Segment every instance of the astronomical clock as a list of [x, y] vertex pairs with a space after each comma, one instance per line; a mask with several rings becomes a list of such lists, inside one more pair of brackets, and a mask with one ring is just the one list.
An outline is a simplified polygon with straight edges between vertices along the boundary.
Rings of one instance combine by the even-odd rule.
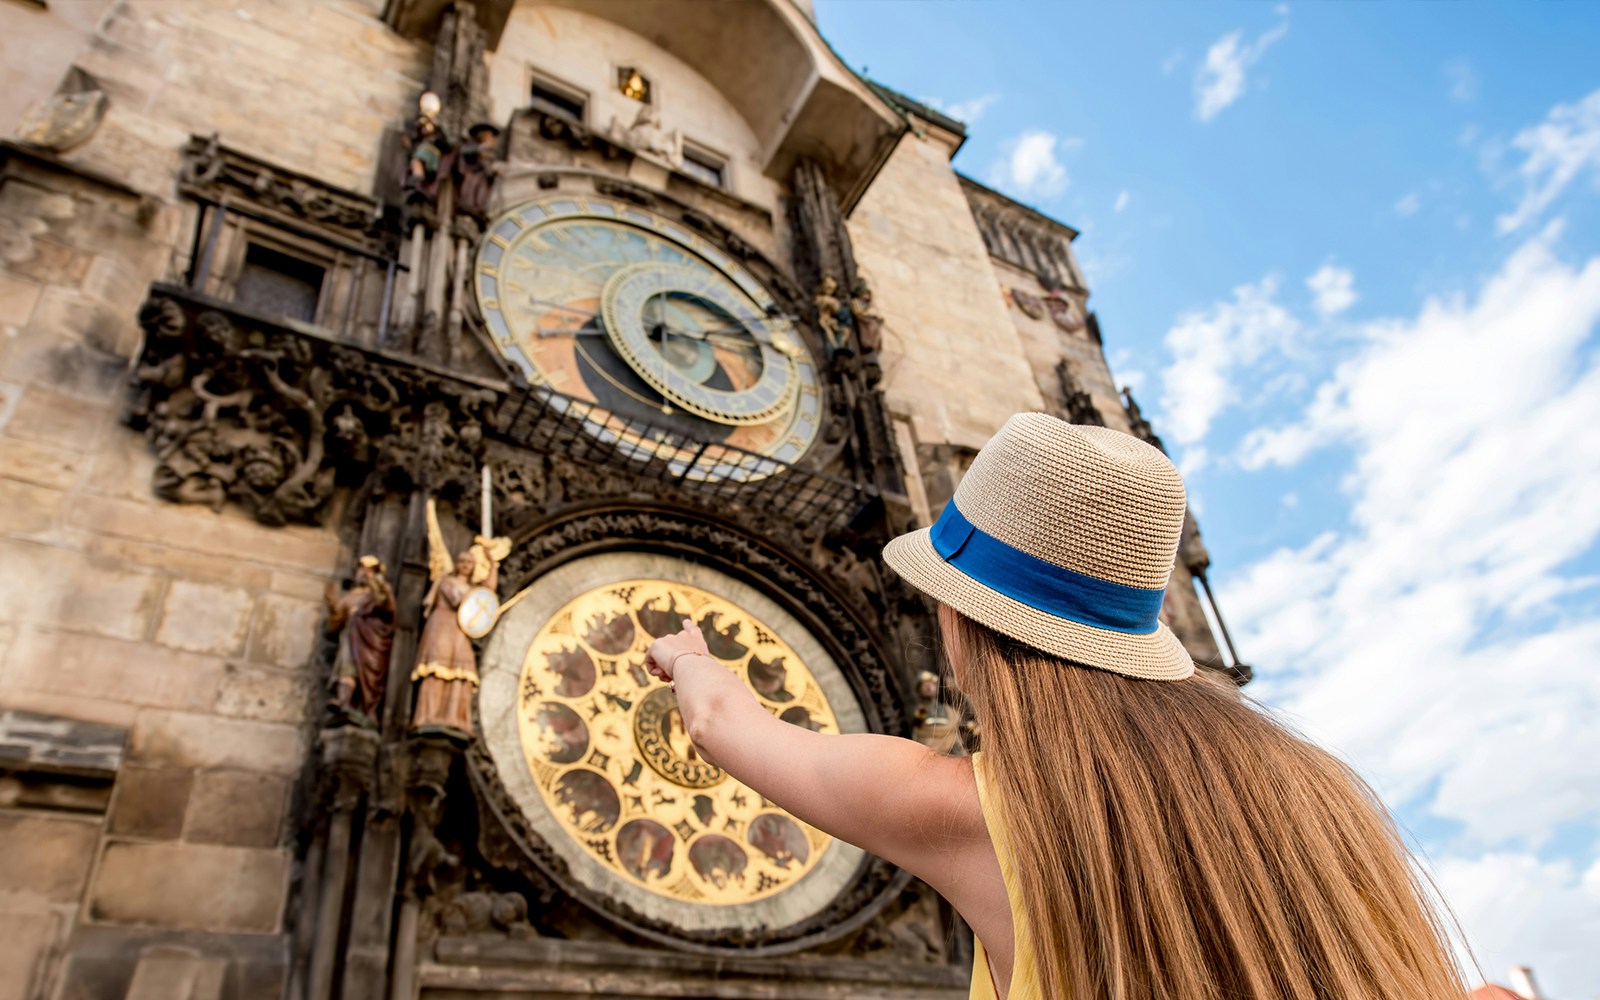
[[592, 433], [642, 456], [659, 452], [659, 443], [644, 440], [650, 432], [670, 431], [687, 440], [728, 446], [726, 460], [696, 474], [739, 479], [759, 478], [778, 467], [759, 460], [762, 456], [793, 464], [805, 454], [820, 430], [822, 404], [817, 363], [790, 317], [765, 287], [728, 254], [675, 222], [631, 204], [596, 196], [547, 198], [515, 207], [491, 224], [477, 254], [474, 281], [479, 309], [494, 345], [541, 391], [596, 406], [581, 415]]
[[[648, 645], [692, 619], [704, 630], [712, 654], [751, 688], [762, 707], [786, 723], [828, 733], [883, 731], [889, 699], [882, 670], [870, 681], [840, 641], [851, 613], [794, 553], [780, 554], [781, 531], [757, 548], [729, 511], [684, 509], [669, 497], [665, 510], [575, 514], [567, 525], [596, 525], [587, 544], [566, 548], [535, 538], [550, 554], [508, 562], [504, 610], [481, 648], [478, 712], [480, 781], [493, 792], [498, 820], [544, 878], [620, 931], [676, 947], [789, 951], [838, 935], [841, 917], [862, 914], [897, 885], [886, 864], [805, 824], [698, 756], [684, 729], [672, 691], [643, 667]], [[528, 383], [527, 394], [622, 463], [664, 469], [694, 508], [695, 482], [731, 498], [769, 489], [791, 491], [813, 474], [795, 469], [812, 455], [830, 398], [842, 391], [790, 290], [775, 292], [735, 255], [670, 215], [596, 192], [522, 200], [487, 222], [472, 259], [471, 283], [486, 339]], [[840, 525], [786, 525], [800, 548]], [[871, 640], [856, 636], [857, 659]]]

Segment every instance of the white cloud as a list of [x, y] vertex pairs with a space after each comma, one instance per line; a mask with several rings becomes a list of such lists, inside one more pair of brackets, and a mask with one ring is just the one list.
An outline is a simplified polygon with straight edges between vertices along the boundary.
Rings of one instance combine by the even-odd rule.
[[1063, 140], [1048, 131], [1033, 129], [1024, 132], [1007, 144], [1004, 158], [991, 165], [987, 176], [991, 185], [1023, 197], [1050, 197], [1063, 193], [1069, 182], [1065, 168], [1057, 156], [1057, 150], [1070, 148], [1078, 144], [1078, 140]]
[[1280, 5], [1274, 9], [1286, 19], [1263, 33], [1252, 43], [1243, 43], [1243, 31], [1235, 31], [1223, 36], [1210, 46], [1194, 80], [1195, 114], [1202, 123], [1210, 120], [1244, 94], [1247, 82], [1246, 71], [1261, 59], [1269, 47], [1284, 37], [1288, 33], [1287, 8]]
[[1534, 963], [1552, 996], [1588, 995], [1600, 980], [1595, 913], [1600, 910], [1600, 867], [1589, 868], [1600, 827], [1600, 671], [1593, 670], [1600, 629], [1592, 558], [1600, 533], [1600, 381], [1595, 337], [1600, 321], [1600, 257], [1570, 264], [1555, 251], [1561, 227], [1552, 225], [1517, 248], [1474, 294], [1427, 299], [1415, 315], [1368, 323], [1357, 348], [1318, 388], [1299, 422], [1247, 438], [1239, 460], [1292, 462], [1315, 447], [1336, 444], [1349, 448], [1348, 521], [1301, 548], [1278, 551], [1222, 582], [1220, 598], [1243, 650], [1259, 671], [1259, 696], [1286, 709], [1311, 734], [1357, 761], [1392, 805], [1458, 832], [1430, 844], [1442, 884], [1492, 977], [1513, 961]]
[[1182, 63], [1184, 57], [1181, 49], [1172, 51], [1162, 62], [1160, 68], [1163, 75], [1170, 75], [1177, 70]]
[[937, 98], [924, 98], [923, 103], [967, 125], [975, 124], [991, 106], [999, 100], [999, 95], [992, 93], [961, 101], [945, 102]]
[[1120, 191], [1113, 208], [1115, 213], [1121, 213], [1127, 206], [1130, 199], [1130, 193], [1125, 189]]
[[1578, 102], [1554, 106], [1542, 123], [1523, 130], [1514, 137], [1510, 145], [1526, 155], [1515, 174], [1522, 184], [1522, 196], [1515, 210], [1499, 217], [1497, 222], [1500, 233], [1511, 232], [1533, 221], [1563, 193], [1567, 186], [1582, 174], [1589, 173], [1600, 184], [1600, 90], [1596, 90]]
[[1232, 300], [1215, 304], [1207, 310], [1184, 314], [1168, 332], [1164, 340], [1172, 363], [1162, 372], [1161, 431], [1163, 437], [1178, 445], [1195, 443], [1205, 437], [1214, 418], [1238, 399], [1238, 370], [1262, 359], [1268, 352], [1285, 350], [1300, 328], [1298, 322], [1274, 300], [1278, 280], [1270, 276], [1257, 283], [1236, 287]]
[[1563, 995], [1574, 996], [1594, 988], [1594, 943], [1600, 940], [1600, 862], [1581, 874], [1567, 861], [1542, 862], [1530, 854], [1493, 852], [1472, 858], [1445, 858], [1439, 863], [1437, 881], [1467, 932], [1475, 956], [1489, 980], [1507, 981], [1507, 969], [1537, 960], [1535, 972], [1543, 992], [1557, 983]]
[[1327, 263], [1306, 279], [1306, 285], [1314, 295], [1314, 306], [1323, 319], [1328, 319], [1352, 306], [1359, 298], [1353, 288], [1353, 275], [1351, 270]]
[[1408, 217], [1415, 214], [1421, 207], [1420, 197], [1414, 192], [1410, 192], [1397, 200], [1393, 207], [1395, 214], [1402, 217]]
[[1446, 63], [1443, 68], [1443, 73], [1450, 87], [1450, 96], [1452, 100], [1463, 103], [1470, 102], [1476, 98], [1478, 89], [1477, 77], [1470, 64], [1465, 58], [1458, 58]]

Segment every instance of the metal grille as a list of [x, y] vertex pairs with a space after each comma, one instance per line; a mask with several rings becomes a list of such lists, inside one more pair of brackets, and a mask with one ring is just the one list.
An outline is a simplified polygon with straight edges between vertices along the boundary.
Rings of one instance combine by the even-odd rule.
[[503, 400], [501, 431], [511, 441], [542, 452], [563, 454], [582, 461], [624, 468], [643, 478], [677, 482], [686, 491], [837, 529], [850, 521], [878, 494], [875, 487], [802, 468], [734, 446], [691, 439], [671, 429], [648, 422], [624, 418], [589, 401], [567, 396], [545, 387], [535, 387]]

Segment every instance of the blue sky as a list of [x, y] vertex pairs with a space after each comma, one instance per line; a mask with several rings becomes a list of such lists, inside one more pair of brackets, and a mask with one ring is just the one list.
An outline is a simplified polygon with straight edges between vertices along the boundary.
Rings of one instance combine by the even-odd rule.
[[1260, 679], [1251, 691], [1354, 762], [1374, 781], [1425, 855], [1491, 980], [1515, 963], [1533, 965], [1548, 996], [1563, 1000], [1600, 996], [1600, 474], [1600, 59], [1600, 3], [1448, 4], [1047, 4], [818, 0], [820, 27], [846, 60], [875, 78], [970, 122], [956, 167], [1083, 230], [1077, 242], [1116, 377], [1132, 386], [1186, 475], [1213, 560], [1224, 609]]

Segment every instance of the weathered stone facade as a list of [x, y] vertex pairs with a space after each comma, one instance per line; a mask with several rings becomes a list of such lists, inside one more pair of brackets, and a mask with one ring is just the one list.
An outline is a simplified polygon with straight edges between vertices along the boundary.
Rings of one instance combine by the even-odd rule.
[[[16, 138], [0, 148], [0, 824], [0, 1000], [534, 996], [963, 997], [970, 954], [958, 918], [924, 887], [876, 859], [864, 859], [834, 900], [800, 920], [692, 933], [597, 895], [533, 834], [473, 733], [412, 729], [413, 669], [431, 578], [428, 500], [447, 539], [471, 544], [489, 466], [495, 532], [512, 540], [497, 585], [502, 601], [570, 561], [612, 551], [686, 555], [765, 594], [833, 660], [871, 728], [911, 736], [930, 627], [921, 600], [878, 568], [885, 539], [937, 515], [974, 451], [1012, 411], [1040, 409], [1153, 437], [1116, 391], [1071, 245], [1075, 232], [952, 172], [962, 126], [855, 76], [824, 44], [803, 3], [585, 0], [53, 0], [0, 4], [0, 131]], [[668, 406], [648, 425], [559, 392], [511, 362], [486, 317], [483, 258], [502, 213], [563, 198], [639, 213], [771, 297], [761, 324], [787, 324], [814, 363], [815, 433], [795, 462], [712, 443]], [[326, 707], [342, 640], [327, 630], [328, 586], [344, 587], [369, 555], [394, 591], [390, 664], [368, 722]], [[1166, 615], [1202, 664], [1224, 666], [1194, 589], [1207, 558], [1195, 531], [1180, 554]], [[500, 133], [484, 157], [487, 207], [468, 211], [467, 130], [482, 122]], [[447, 141], [425, 149], [418, 98], [435, 92]]]

